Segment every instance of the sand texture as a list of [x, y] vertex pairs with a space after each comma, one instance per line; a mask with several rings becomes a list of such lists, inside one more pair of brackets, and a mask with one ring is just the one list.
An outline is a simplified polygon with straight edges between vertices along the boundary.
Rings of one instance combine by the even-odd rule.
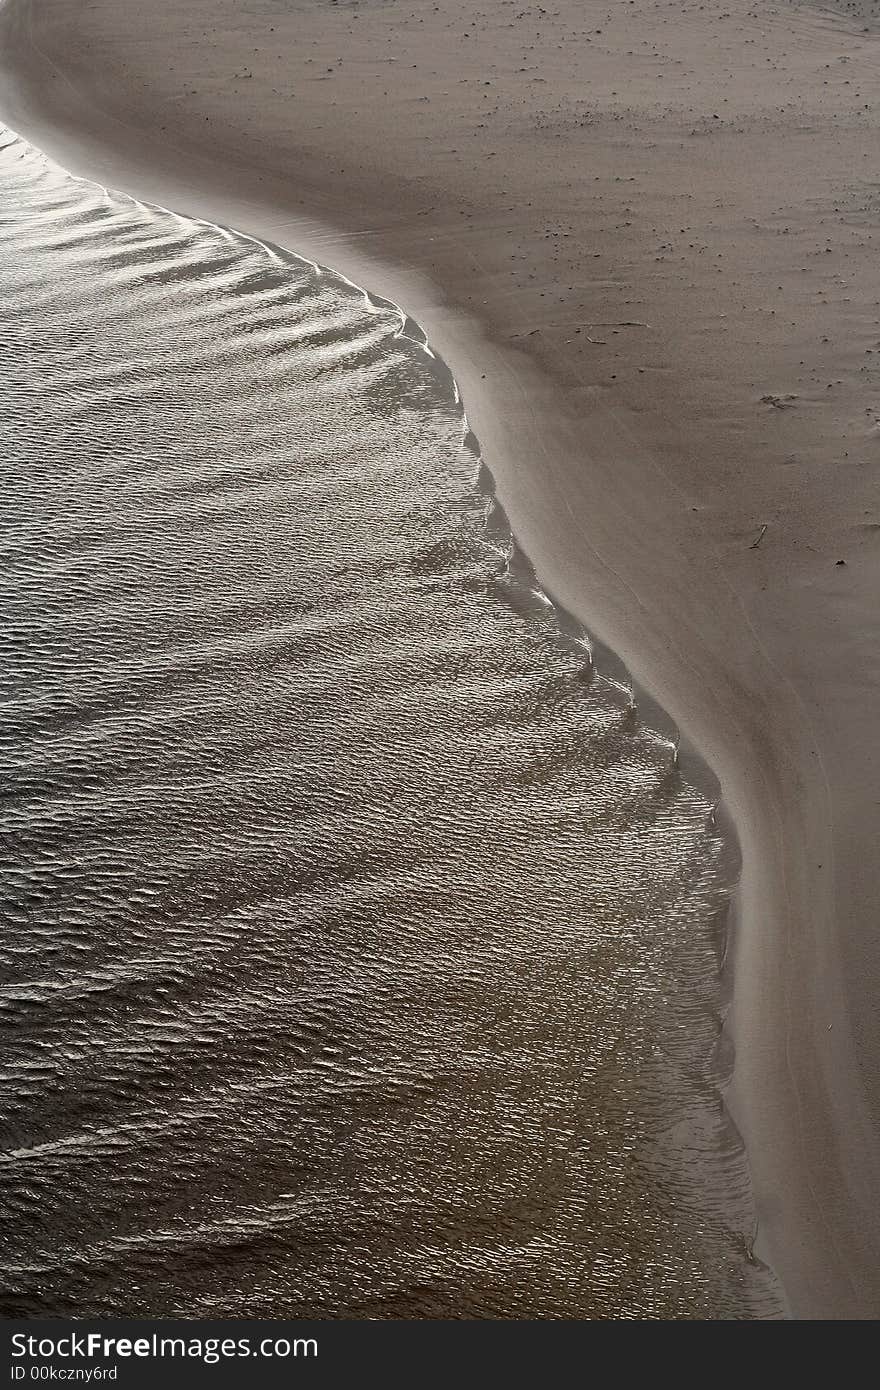
[[239, 0], [7, 0], [0, 13], [0, 116], [70, 168], [142, 197], [257, 232], [313, 256], [406, 305], [449, 361], [514, 526], [549, 590], [621, 656], [717, 774], [744, 853], [728, 1036], [737, 1051], [731, 1106], [748, 1144], [759, 1216], [756, 1253], [778, 1271], [795, 1317], [871, 1317], [880, 1313], [880, 1068], [878, 881], [880, 877], [880, 502], [880, 337], [878, 149], [880, 53], [870, 13], [757, 3], [506, 4]]

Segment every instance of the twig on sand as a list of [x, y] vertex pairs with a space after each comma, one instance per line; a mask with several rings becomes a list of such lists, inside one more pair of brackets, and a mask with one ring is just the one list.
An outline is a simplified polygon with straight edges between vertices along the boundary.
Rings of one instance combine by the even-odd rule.
[[[590, 323], [584, 326], [591, 329], [599, 327], [609, 327], [613, 328], [626, 327], [639, 327], [651, 329], [651, 325], [645, 322], [625, 320], [627, 321], [605, 321]], [[542, 327], [540, 326], [526, 332], [522, 332], [511, 334], [511, 339], [532, 336], [542, 331]], [[583, 337], [590, 343], [598, 345], [605, 345], [607, 340], [596, 339], [583, 332]], [[557, 328], [571, 326], [564, 324], [546, 324], [544, 328]], [[583, 325], [577, 325], [576, 332], [581, 335]], [[568, 338], [567, 344], [575, 340]]]
[[760, 531], [756, 539], [749, 546], [750, 549], [757, 549], [761, 543], [768, 529], [768, 525], [766, 523], [761, 526]]

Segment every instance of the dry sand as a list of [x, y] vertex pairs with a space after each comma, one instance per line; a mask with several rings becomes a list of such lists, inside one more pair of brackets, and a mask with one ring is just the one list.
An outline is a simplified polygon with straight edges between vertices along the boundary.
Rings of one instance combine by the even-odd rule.
[[880, 1010], [878, 716], [880, 712], [880, 330], [878, 150], [880, 51], [867, 9], [829, 13], [754, 0], [514, 3], [287, 0], [7, 0], [0, 14], [0, 116], [73, 169], [150, 199], [237, 225], [308, 253], [404, 304], [451, 363], [514, 525], [548, 587], [626, 660], [717, 772], [742, 841], [744, 862], [730, 1030], [737, 1050], [731, 1105], [748, 1143], [760, 1221], [756, 1252], [775, 1266], [796, 1317], [880, 1315]]

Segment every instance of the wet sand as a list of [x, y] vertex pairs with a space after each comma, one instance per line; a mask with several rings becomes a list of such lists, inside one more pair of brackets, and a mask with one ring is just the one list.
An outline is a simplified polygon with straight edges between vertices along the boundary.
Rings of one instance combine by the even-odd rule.
[[877, 1013], [878, 760], [880, 530], [875, 376], [880, 362], [880, 317], [873, 264], [879, 203], [872, 175], [877, 139], [877, 40], [867, 20], [793, 7], [559, 4], [552, 12], [494, 2], [476, 15], [460, 4], [235, 5], [229, 0], [184, 4], [7, 0], [0, 13], [0, 116], [70, 167], [146, 198], [252, 230], [322, 260], [408, 307], [452, 366], [512, 523], [550, 591], [618, 652], [719, 776], [743, 849], [733, 1008], [723, 1044], [737, 1047], [732, 1107], [748, 1145], [760, 1222], [755, 1251], [779, 1272], [795, 1317], [868, 1317], [880, 1312], [880, 1223], [877, 1216], [880, 1023]]

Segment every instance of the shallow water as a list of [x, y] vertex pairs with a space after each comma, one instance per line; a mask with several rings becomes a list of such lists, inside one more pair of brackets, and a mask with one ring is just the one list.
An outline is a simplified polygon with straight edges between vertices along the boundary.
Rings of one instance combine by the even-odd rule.
[[11, 1313], [362, 1317], [752, 1317], [778, 1312], [773, 1280], [747, 1253], [755, 1229], [745, 1158], [721, 1104], [722, 957], [732, 863], [705, 798], [682, 780], [670, 741], [644, 726], [625, 689], [593, 669], [588, 639], [558, 615], [513, 544], [448, 373], [395, 310], [292, 255], [72, 179], [10, 133], [0, 133], [0, 409], [2, 969], [3, 1312]]

